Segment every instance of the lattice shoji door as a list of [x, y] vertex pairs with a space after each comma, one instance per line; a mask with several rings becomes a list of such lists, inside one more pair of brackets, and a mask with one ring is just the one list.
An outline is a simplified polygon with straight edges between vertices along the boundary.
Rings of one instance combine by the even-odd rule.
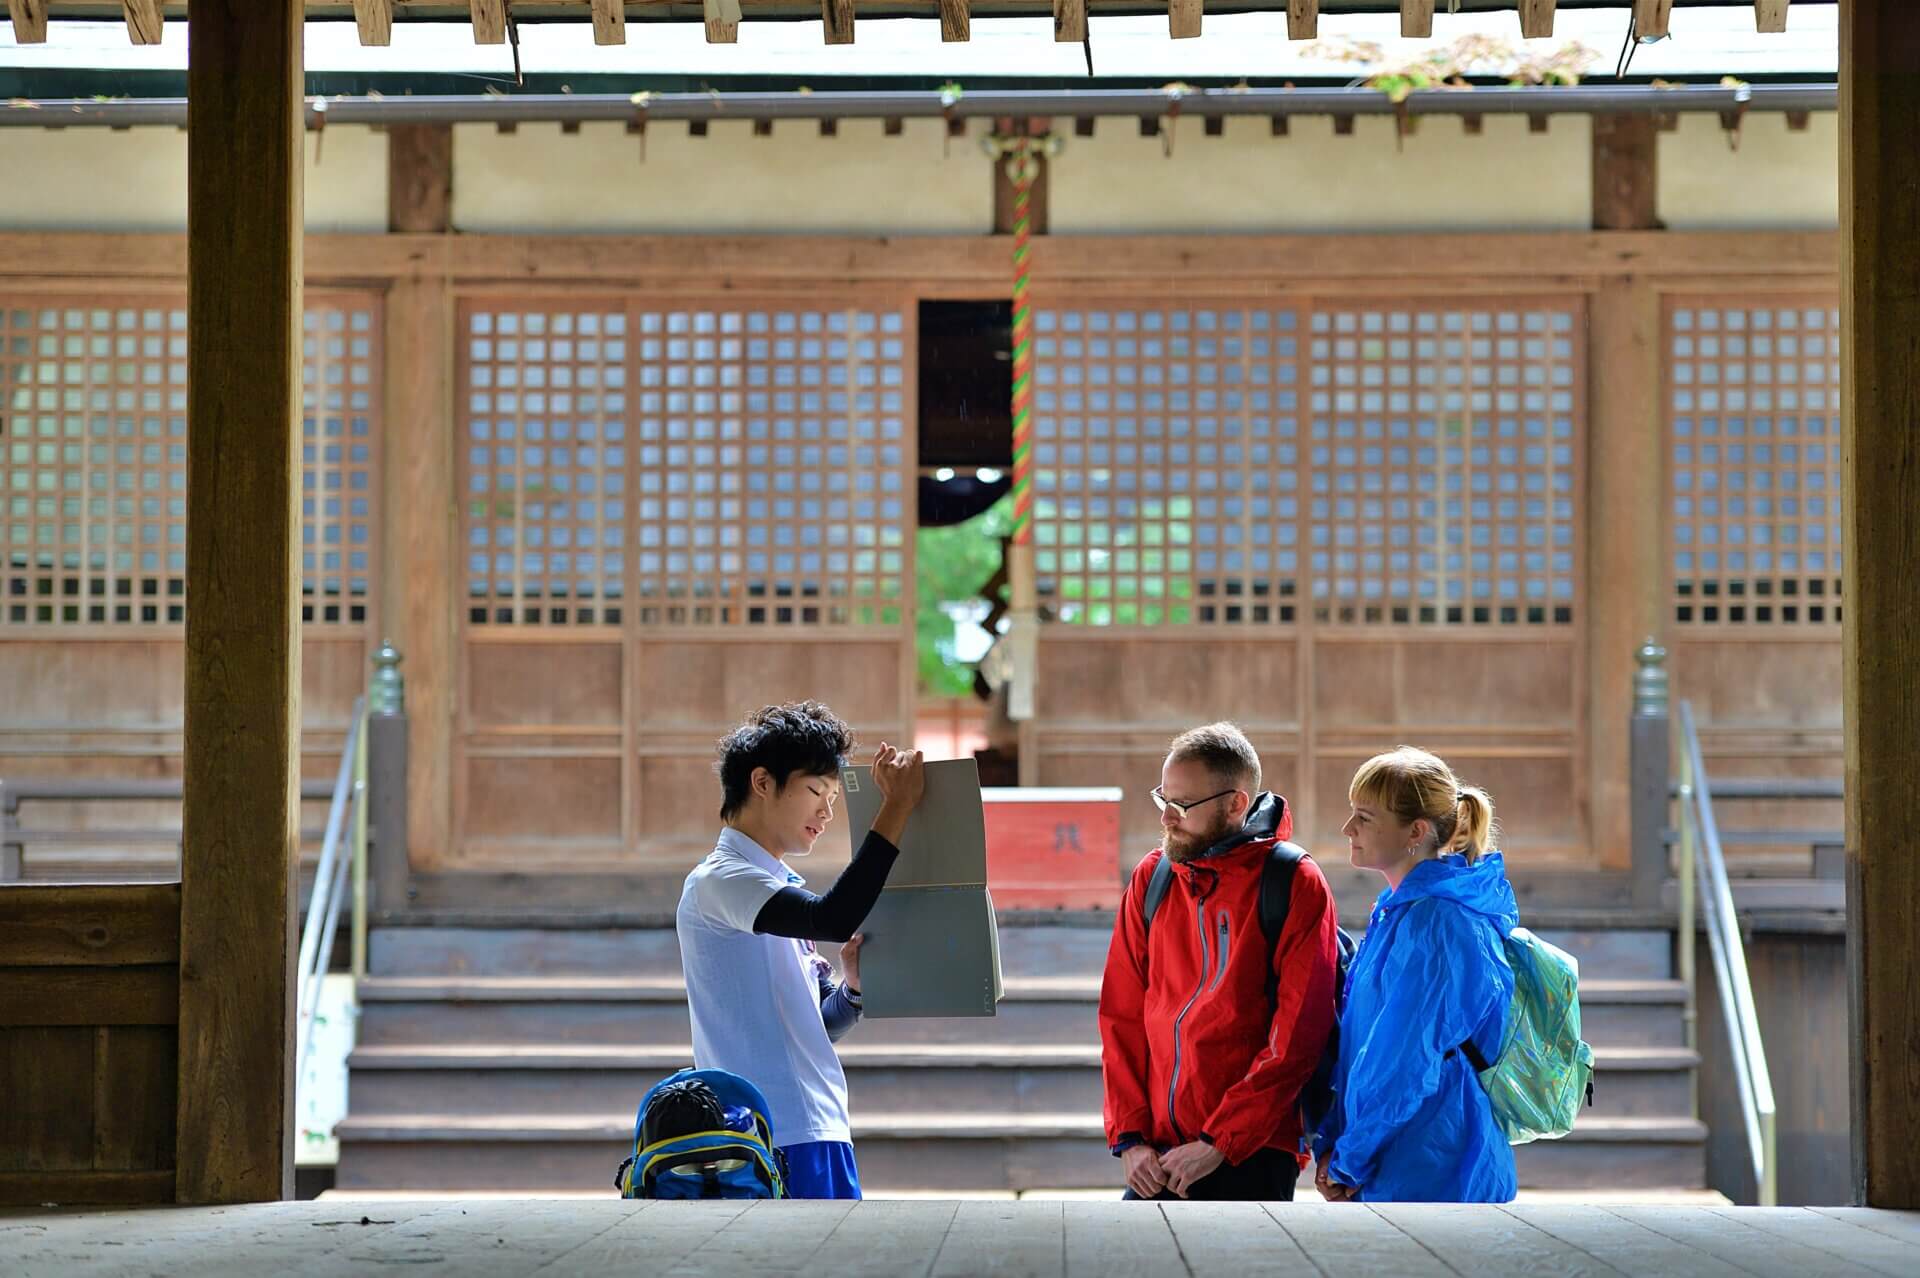
[[907, 435], [905, 322], [902, 313], [856, 306], [830, 308], [788, 305], [649, 308], [637, 314], [636, 579], [642, 625], [899, 626], [905, 619], [913, 446]]
[[1335, 624], [1568, 625], [1578, 596], [1580, 459], [1583, 447], [1582, 344], [1574, 305], [1554, 302], [1469, 304], [1408, 302], [1314, 305], [1309, 348], [1309, 537], [1314, 621]]
[[[0, 298], [0, 626], [176, 624], [184, 620], [186, 553], [186, 309], [180, 296], [114, 297], [19, 293]], [[305, 620], [317, 624], [362, 622], [373, 573], [375, 462], [380, 425], [379, 318], [373, 299], [345, 294], [313, 297], [305, 316], [303, 458]]]
[[1293, 623], [1300, 590], [1299, 512], [1298, 316], [1293, 310], [1227, 305], [1182, 308], [1123, 302], [1045, 307], [1036, 312], [1034, 446], [1036, 576], [1040, 598], [1053, 621], [1101, 626], [1212, 624], [1277, 625]]
[[1708, 627], [1833, 628], [1840, 622], [1841, 534], [1841, 424], [1838, 309], [1831, 297], [1695, 297], [1669, 298], [1666, 315], [1667, 423], [1670, 440], [1673, 620], [1692, 629]]
[[621, 303], [580, 302], [472, 305], [462, 312], [462, 433], [468, 618], [472, 623], [572, 625], [618, 624], [623, 620], [632, 458], [629, 433], [630, 317]]

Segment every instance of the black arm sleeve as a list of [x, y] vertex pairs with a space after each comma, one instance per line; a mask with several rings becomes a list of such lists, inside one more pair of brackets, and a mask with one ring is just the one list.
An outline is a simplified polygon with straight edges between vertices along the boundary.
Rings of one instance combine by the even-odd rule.
[[820, 897], [793, 885], [778, 890], [761, 909], [754, 920], [754, 932], [815, 941], [845, 942], [857, 931], [875, 905], [900, 851], [881, 835], [870, 831], [858, 852], [827, 893]]

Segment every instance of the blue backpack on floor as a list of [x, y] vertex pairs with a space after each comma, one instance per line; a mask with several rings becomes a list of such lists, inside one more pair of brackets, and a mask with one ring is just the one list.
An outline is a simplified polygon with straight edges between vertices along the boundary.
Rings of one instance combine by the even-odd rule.
[[772, 1146], [767, 1103], [757, 1088], [745, 1078], [724, 1070], [682, 1069], [654, 1086], [641, 1101], [636, 1120], [633, 1154], [618, 1168], [614, 1182], [624, 1198], [671, 1199], [771, 1199], [788, 1197], [783, 1159]]

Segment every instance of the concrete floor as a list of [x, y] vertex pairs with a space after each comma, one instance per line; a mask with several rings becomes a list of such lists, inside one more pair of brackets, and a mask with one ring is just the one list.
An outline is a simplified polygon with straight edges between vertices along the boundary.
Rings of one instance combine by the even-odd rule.
[[1920, 1275], [1920, 1213], [1532, 1202], [1503, 1207], [1298, 1204], [1124, 1204], [1119, 1202], [906, 1200], [847, 1203], [643, 1203], [612, 1200], [319, 1201], [315, 1202], [129, 1211], [52, 1210], [0, 1212], [0, 1273], [12, 1278], [103, 1276], [405, 1273], [461, 1275], [821, 1275], [825, 1278], [1002, 1275], [1170, 1278], [1179, 1275], [1365, 1275], [1458, 1278], [1513, 1274], [1734, 1276]]

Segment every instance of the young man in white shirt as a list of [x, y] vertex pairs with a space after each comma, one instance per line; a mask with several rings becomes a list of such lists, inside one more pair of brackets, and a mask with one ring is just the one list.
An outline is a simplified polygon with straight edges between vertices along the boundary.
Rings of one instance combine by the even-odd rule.
[[[768, 1099], [774, 1144], [786, 1156], [789, 1195], [796, 1198], [860, 1198], [850, 1133], [844, 1072], [832, 1044], [860, 1018], [859, 928], [877, 900], [895, 861], [908, 818], [924, 791], [923, 756], [882, 744], [874, 757], [874, 782], [884, 798], [869, 834], [845, 871], [823, 897], [807, 891], [786, 858], [806, 855], [833, 817], [853, 732], [824, 706], [812, 701], [763, 708], [721, 741], [718, 753], [724, 827], [714, 852], [689, 874], [675, 918], [691, 1012], [695, 1066], [728, 1070], [752, 1081]], [[841, 941], [843, 974], [838, 984], [815, 941]]]

